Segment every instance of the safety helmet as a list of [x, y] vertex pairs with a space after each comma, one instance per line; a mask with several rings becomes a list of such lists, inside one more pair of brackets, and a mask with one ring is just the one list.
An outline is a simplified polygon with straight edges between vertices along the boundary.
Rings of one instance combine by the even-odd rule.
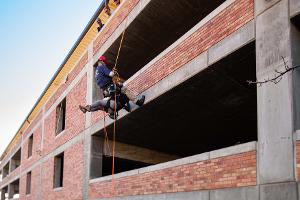
[[103, 62], [106, 63], [107, 61], [106, 62], [106, 57], [104, 56], [100, 56], [98, 60]]

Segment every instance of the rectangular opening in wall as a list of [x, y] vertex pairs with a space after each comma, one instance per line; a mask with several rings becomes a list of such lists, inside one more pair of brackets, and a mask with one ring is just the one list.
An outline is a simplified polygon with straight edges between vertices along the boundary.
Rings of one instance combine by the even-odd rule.
[[64, 166], [64, 153], [62, 153], [54, 157], [54, 170], [53, 187], [56, 188], [63, 187], [63, 182]]
[[4, 187], [1, 189], [1, 200], [8, 200], [8, 195], [9, 197], [8, 192], [8, 186]]
[[21, 162], [21, 147], [14, 155], [11, 160], [11, 165], [10, 172], [14, 171], [14, 170], [20, 166]]
[[[115, 164], [114, 173], [119, 173], [132, 170], [137, 169], [148, 166], [152, 165], [151, 164], [137, 161], [127, 159], [116, 157], [115, 156], [114, 166]], [[102, 170], [102, 176], [105, 176], [112, 175], [112, 160], [113, 160], [112, 156], [106, 156], [104, 155], [102, 159], [103, 159]]]
[[33, 134], [29, 137], [28, 142], [28, 157], [29, 159], [32, 155], [33, 147]]
[[0, 170], [0, 181], [2, 181], [3, 175], [2, 170]]
[[56, 135], [57, 135], [63, 131], [64, 129], [65, 131], [65, 125], [66, 109], [66, 99], [63, 99], [57, 107], [56, 110]]
[[29, 194], [31, 194], [31, 172], [28, 172], [26, 178], [26, 192], [27, 196]]
[[10, 187], [9, 194], [9, 199], [19, 199], [19, 195], [20, 197], [19, 193], [20, 189], [19, 180], [18, 178], [17, 180], [9, 184], [11, 185], [8, 187]]
[[3, 168], [3, 178], [5, 178], [9, 173], [9, 161]]
[[[123, 143], [117, 142], [115, 145], [115, 169], [114, 173], [119, 173], [140, 168], [176, 159], [178, 157], [176, 156], [155, 151], [137, 146], [130, 145]], [[113, 145], [111, 140], [104, 140], [101, 131], [93, 135], [92, 134], [91, 149], [90, 175], [90, 179], [98, 178], [104, 176], [112, 175], [112, 147]]]

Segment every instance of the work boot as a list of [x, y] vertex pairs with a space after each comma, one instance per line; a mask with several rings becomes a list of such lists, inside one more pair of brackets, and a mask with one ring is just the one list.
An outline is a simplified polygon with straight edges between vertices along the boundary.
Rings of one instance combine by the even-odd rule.
[[129, 102], [127, 102], [124, 107], [124, 108], [127, 112], [131, 112], [131, 107]]
[[83, 113], [90, 112], [90, 105], [86, 105], [86, 106], [79, 105], [79, 108]]
[[136, 105], [141, 106], [144, 104], [145, 99], [145, 95], [143, 95], [137, 100]]
[[[109, 115], [108, 116], [112, 119], [114, 120], [115, 118], [114, 111], [110, 109], [109, 109], [108, 113]], [[118, 116], [118, 112], [116, 112], [116, 119]]]

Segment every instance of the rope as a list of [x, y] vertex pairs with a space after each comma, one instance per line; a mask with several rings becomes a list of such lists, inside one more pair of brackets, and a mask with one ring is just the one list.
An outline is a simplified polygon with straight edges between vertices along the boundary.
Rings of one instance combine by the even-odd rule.
[[[112, 197], [114, 197], [115, 191], [115, 182], [114, 178], [115, 166], [115, 147], [116, 129], [116, 121], [117, 103], [117, 94], [115, 91], [114, 104], [114, 120], [113, 135], [113, 139], [112, 156]], [[125, 28], [122, 34], [121, 40], [119, 46], [117, 53], [117, 58], [116, 56], [115, 64], [113, 68], [113, 71], [116, 77], [117, 78], [113, 80], [114, 82], [114, 84], [116, 84], [120, 81], [120, 77], [118, 72], [117, 69], [117, 64], [119, 59], [121, 48], [123, 43], [124, 37], [126, 30], [127, 22], [126, 20], [125, 27]]]

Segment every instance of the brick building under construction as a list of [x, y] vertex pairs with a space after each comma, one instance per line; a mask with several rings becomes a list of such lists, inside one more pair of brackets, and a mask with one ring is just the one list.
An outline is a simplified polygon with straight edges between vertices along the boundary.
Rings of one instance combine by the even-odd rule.
[[[0, 172], [1, 200], [12, 199], [53, 200], [110, 199], [127, 200], [174, 199], [199, 200], [300, 200], [298, 185], [300, 178], [300, 70], [286, 73], [278, 83], [248, 84], [247, 80], [268, 80], [286, 69], [286, 65], [295, 66], [300, 65], [300, 0], [125, 0], [119, 1], [110, 0], [100, 6], [30, 112], [1, 157]], [[105, 55], [111, 62], [115, 61], [124, 29], [126, 30], [118, 62], [119, 74], [126, 79], [125, 83], [134, 93], [147, 95], [144, 107], [134, 107], [132, 112], [120, 111], [116, 126], [115, 153], [112, 152], [113, 138], [113, 120], [105, 116], [102, 111], [83, 114], [78, 108], [79, 104], [90, 104], [101, 97], [94, 79], [95, 65], [100, 55]], [[105, 25], [97, 32], [97, 18]], [[111, 174], [114, 154], [114, 175]]]

